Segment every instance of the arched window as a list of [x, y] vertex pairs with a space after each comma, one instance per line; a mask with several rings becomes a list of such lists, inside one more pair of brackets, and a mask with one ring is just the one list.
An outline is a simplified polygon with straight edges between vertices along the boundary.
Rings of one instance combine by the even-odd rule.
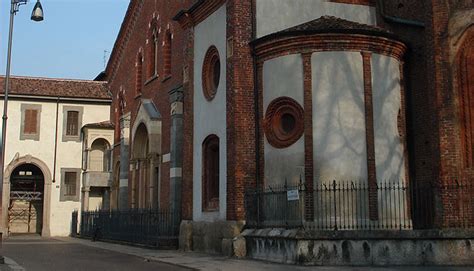
[[164, 73], [164, 77], [167, 77], [171, 75], [171, 67], [172, 47], [172, 35], [170, 31], [168, 30], [165, 35], [164, 40], [163, 47], [163, 51]]
[[141, 51], [137, 54], [136, 65], [136, 84], [135, 82], [136, 95], [137, 95], [141, 94], [142, 90], [143, 78], [142, 79], [143, 67], [143, 57]]
[[460, 104], [461, 144], [463, 164], [465, 168], [474, 168], [474, 28], [471, 28], [468, 32], [459, 51], [457, 60], [458, 62], [457, 66], [458, 70], [457, 79], [457, 85], [459, 92]]
[[215, 211], [219, 209], [219, 165], [220, 167], [219, 158], [219, 138], [215, 135], [209, 135], [204, 141], [202, 147], [203, 161], [202, 183], [202, 187], [203, 199], [202, 203], [203, 211]]
[[157, 76], [157, 66], [158, 58], [157, 60], [159, 46], [158, 45], [158, 33], [155, 19], [151, 24], [150, 32], [149, 33], [147, 51], [148, 58], [147, 73], [148, 78], [152, 77]]

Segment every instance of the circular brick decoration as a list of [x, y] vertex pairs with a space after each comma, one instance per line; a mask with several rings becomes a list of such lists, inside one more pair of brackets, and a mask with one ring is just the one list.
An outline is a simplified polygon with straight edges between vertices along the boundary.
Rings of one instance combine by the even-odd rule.
[[272, 101], [269, 105], [267, 109], [264, 121], [264, 129], [268, 141], [274, 148], [285, 148], [290, 146], [300, 139], [304, 130], [304, 112], [301, 106], [295, 100], [288, 97], [281, 97]]
[[215, 97], [220, 80], [220, 70], [221, 66], [219, 54], [217, 49], [215, 46], [211, 46], [208, 50], [205, 56], [203, 65], [202, 76], [203, 92], [206, 99], [210, 102]]

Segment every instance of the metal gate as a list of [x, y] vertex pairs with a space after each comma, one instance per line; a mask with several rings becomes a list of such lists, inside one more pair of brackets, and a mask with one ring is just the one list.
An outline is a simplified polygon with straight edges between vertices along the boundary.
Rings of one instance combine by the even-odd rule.
[[34, 165], [30, 164], [23, 164], [14, 170], [10, 179], [10, 199], [8, 209], [8, 233], [41, 233], [43, 219], [44, 177], [40, 169]]
[[42, 226], [42, 219], [43, 207], [42, 194], [41, 192], [27, 191], [11, 191], [10, 196], [10, 203], [8, 212], [9, 232], [16, 233], [40, 233]]

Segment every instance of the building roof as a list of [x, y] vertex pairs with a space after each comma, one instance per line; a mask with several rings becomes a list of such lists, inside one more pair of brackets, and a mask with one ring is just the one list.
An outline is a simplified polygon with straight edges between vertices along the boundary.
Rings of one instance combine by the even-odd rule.
[[[111, 99], [107, 89], [106, 82], [102, 82], [87, 80], [61, 79], [47, 78], [30, 77], [12, 76], [10, 79], [10, 85], [9, 94], [19, 95], [36, 96], [58, 97], [71, 98], [98, 99]], [[4, 76], [0, 76], [0, 93], [4, 94], [4, 82], [5, 78]]]
[[375, 26], [350, 21], [332, 16], [323, 16], [319, 18], [284, 30], [267, 35], [254, 41], [257, 42], [274, 38], [286, 36], [308, 35], [315, 34], [345, 33], [350, 34], [359, 34], [381, 36], [391, 38], [396, 38], [394, 33], [382, 28]]
[[102, 122], [96, 123], [92, 123], [84, 125], [83, 128], [91, 128], [108, 129], [113, 129], [115, 127], [113, 123], [110, 121], [104, 121]]

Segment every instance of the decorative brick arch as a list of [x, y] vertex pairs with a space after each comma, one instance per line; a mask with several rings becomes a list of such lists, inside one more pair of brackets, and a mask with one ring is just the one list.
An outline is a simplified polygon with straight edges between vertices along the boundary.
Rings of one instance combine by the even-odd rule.
[[465, 33], [458, 51], [455, 66], [455, 81], [457, 92], [459, 99], [460, 135], [461, 137], [461, 156], [463, 168], [474, 169], [474, 26], [468, 29]]
[[132, 140], [134, 139], [137, 131], [141, 123], [145, 126], [148, 132], [149, 138], [154, 140], [150, 140], [149, 152], [161, 154], [161, 146], [162, 126], [161, 115], [155, 105], [151, 100], [147, 99], [142, 99], [141, 103], [139, 108], [131, 130], [131, 136]]
[[8, 208], [10, 200], [10, 181], [11, 175], [16, 168], [24, 164], [32, 164], [38, 167], [42, 171], [44, 179], [43, 209], [43, 223], [41, 236], [46, 237], [50, 237], [50, 226], [51, 204], [51, 198], [52, 176], [50, 171], [47, 165], [41, 160], [30, 155], [25, 156], [19, 157], [15, 156], [15, 157], [8, 165], [5, 170], [4, 175], [3, 185], [2, 206], [2, 221], [1, 226], [3, 232], [7, 232], [8, 226]]

